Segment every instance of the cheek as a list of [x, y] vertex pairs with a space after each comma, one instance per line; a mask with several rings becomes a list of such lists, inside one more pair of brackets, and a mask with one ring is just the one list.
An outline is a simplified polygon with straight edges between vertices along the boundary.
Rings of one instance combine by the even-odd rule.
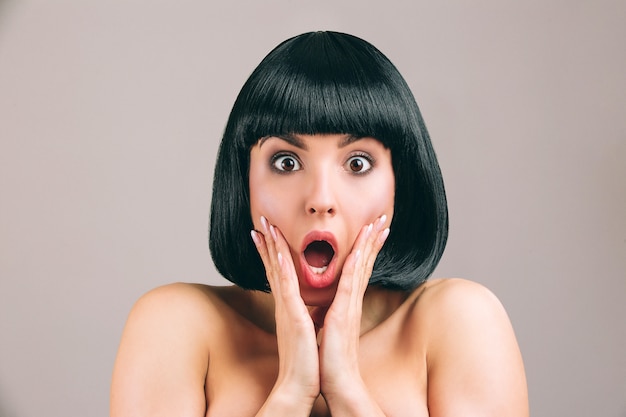
[[387, 215], [387, 225], [389, 225], [393, 216], [394, 208], [395, 183], [392, 178], [381, 178], [371, 182], [366, 187], [360, 188], [352, 188], [351, 192], [346, 194], [344, 204], [346, 215], [354, 222], [353, 226], [359, 228], [376, 220], [383, 214]]
[[268, 216], [265, 213], [266, 208], [271, 198], [267, 193], [263, 191], [262, 182], [262, 175], [259, 171], [259, 168], [255, 169], [255, 165], [253, 162], [250, 168], [249, 185], [250, 205], [250, 209], [253, 223], [256, 230], [261, 230], [260, 217], [262, 215]]
[[293, 199], [286, 195], [276, 183], [271, 181], [262, 181], [253, 182], [251, 178], [250, 187], [250, 200], [251, 212], [253, 223], [257, 229], [261, 226], [259, 221], [260, 216], [264, 216], [273, 224], [280, 226], [280, 220], [288, 218], [293, 210]]
[[257, 217], [262, 215], [269, 218], [273, 214], [275, 209], [277, 205], [274, 203], [276, 200], [275, 196], [269, 192], [263, 192], [262, 191], [251, 194], [251, 210], [253, 214]]
[[372, 222], [378, 219], [381, 215], [385, 214], [388, 219], [388, 225], [393, 216], [394, 208], [394, 189], [393, 188], [389, 189], [385, 189], [378, 192], [374, 195], [372, 197], [371, 203], [368, 208], [369, 209], [367, 214], [369, 219], [368, 222]]
[[389, 163], [384, 175], [382, 175], [377, 186], [378, 194], [378, 200], [380, 213], [386, 214], [388, 218], [387, 225], [389, 225], [394, 214], [395, 194], [395, 179], [391, 165]]
[[385, 213], [389, 217], [390, 221], [392, 216], [394, 212], [395, 198], [395, 181], [392, 176], [392, 178], [386, 182], [383, 194], [381, 197], [381, 202], [384, 206]]

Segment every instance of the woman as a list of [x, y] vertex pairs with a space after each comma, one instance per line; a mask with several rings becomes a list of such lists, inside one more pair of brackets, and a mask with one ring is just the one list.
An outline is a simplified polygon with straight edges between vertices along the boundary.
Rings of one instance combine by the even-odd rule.
[[191, 416], [528, 416], [527, 393], [522, 359], [509, 320], [497, 299], [481, 285], [457, 279], [427, 281], [442, 255], [447, 235], [447, 208], [442, 178], [422, 117], [407, 84], [389, 60], [372, 45], [353, 36], [331, 32], [306, 33], [283, 42], [261, 62], [241, 90], [227, 124], [216, 163], [211, 214], [210, 249], [219, 272], [236, 285], [229, 287], [177, 284], [155, 289], [141, 298], [131, 312], [118, 353], [112, 383], [111, 416]]

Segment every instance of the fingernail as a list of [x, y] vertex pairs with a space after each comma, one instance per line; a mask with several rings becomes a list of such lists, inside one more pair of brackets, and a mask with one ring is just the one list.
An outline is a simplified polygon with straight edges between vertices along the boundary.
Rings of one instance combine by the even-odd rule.
[[366, 237], [369, 237], [373, 228], [373, 224], [371, 223], [370, 223], [367, 228], [366, 235]]
[[270, 232], [275, 242], [276, 240], [277, 242], [277, 235], [276, 230], [274, 226], [270, 226]]
[[256, 231], [255, 230], [251, 230], [251, 236], [256, 246], [260, 245], [260, 240], [258, 236]]
[[377, 230], [381, 230], [379, 229], [385, 224], [387, 217], [387, 216], [383, 214], [379, 219], [377, 225]]
[[268, 230], [268, 224], [267, 219], [263, 216], [260, 217], [261, 223], [265, 232], [269, 231]]
[[391, 229], [387, 228], [383, 230], [383, 231], [379, 237], [379, 241], [380, 243], [384, 243], [388, 236], [390, 232], [390, 230]]
[[283, 266], [283, 258], [281, 253], [279, 251], [277, 255], [278, 262], [281, 267]]

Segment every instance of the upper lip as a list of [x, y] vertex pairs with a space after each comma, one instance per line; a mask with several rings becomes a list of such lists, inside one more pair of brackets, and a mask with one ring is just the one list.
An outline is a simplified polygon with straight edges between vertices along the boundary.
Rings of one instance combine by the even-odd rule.
[[337, 251], [337, 244], [335, 236], [331, 232], [327, 231], [314, 230], [306, 234], [303, 240], [301, 249], [301, 253], [304, 253], [309, 244], [315, 241], [325, 241], [329, 243], [333, 250], [336, 255]]

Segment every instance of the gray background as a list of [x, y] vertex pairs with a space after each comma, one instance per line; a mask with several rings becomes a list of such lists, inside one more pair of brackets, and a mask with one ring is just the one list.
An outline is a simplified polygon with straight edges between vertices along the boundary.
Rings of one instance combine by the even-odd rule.
[[508, 309], [526, 361], [532, 416], [626, 416], [626, 159], [626, 24], [625, 1], [315, 1], [218, 2], [202, 1], [0, 1], [0, 416], [107, 416], [111, 368], [126, 315], [135, 300], [148, 289], [174, 280], [223, 284], [212, 267], [206, 243], [212, 172], [218, 142], [231, 106], [242, 83], [264, 55], [281, 40], [307, 30], [330, 29], [353, 33], [374, 43], [395, 62], [416, 94], [433, 139], [447, 184], [451, 217], [450, 241], [436, 276], [461, 276], [484, 283], [498, 295]]

